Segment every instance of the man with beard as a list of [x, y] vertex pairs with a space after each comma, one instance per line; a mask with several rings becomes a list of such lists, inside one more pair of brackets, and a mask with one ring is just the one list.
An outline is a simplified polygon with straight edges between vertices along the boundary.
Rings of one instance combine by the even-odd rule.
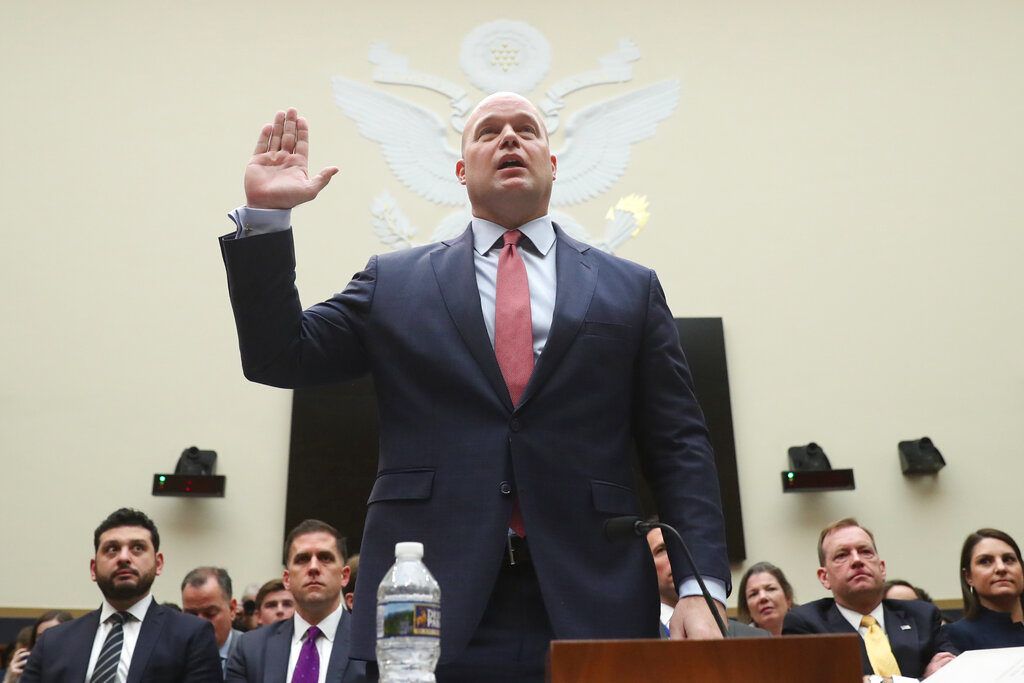
[[201, 619], [160, 606], [149, 593], [152, 583], [163, 567], [163, 555], [159, 551], [159, 533], [151, 519], [140, 511], [122, 508], [109, 515], [94, 531], [95, 558], [90, 561], [91, 575], [105, 598], [100, 608], [82, 617], [47, 630], [35, 644], [21, 683], [174, 683], [217, 683], [222, 680], [220, 661], [212, 627]]
[[863, 674], [887, 677], [897, 676], [926, 678], [953, 659], [957, 651], [940, 627], [940, 612], [934, 605], [916, 600], [884, 600], [885, 562], [879, 558], [873, 534], [850, 517], [829, 525], [820, 533], [818, 551], [820, 566], [817, 572], [819, 582], [835, 596], [793, 607], [785, 616], [782, 634], [855, 633], [860, 634]]

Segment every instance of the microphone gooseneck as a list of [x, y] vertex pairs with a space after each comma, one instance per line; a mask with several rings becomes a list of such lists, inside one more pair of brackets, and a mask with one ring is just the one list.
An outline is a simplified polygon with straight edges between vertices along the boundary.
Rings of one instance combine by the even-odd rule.
[[724, 638], [729, 638], [727, 628], [709, 592], [690, 552], [683, 538], [675, 528], [665, 523], [644, 522], [640, 517], [631, 515], [610, 518], [604, 522], [604, 536], [610, 541], [622, 540], [631, 536], [644, 537], [652, 528], [657, 528], [671, 532], [678, 541], [700, 589], [708, 608]]

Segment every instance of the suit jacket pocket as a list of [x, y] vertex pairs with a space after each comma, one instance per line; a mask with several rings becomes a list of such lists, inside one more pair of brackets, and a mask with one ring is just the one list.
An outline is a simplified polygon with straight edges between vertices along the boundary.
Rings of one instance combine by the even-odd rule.
[[639, 506], [636, 494], [629, 488], [615, 483], [593, 480], [591, 482], [593, 503], [596, 510], [606, 513], [624, 515], [639, 515]]
[[434, 469], [416, 469], [385, 472], [378, 475], [368, 499], [367, 504], [383, 501], [394, 500], [417, 500], [430, 499], [432, 492], [432, 486], [435, 473]]
[[630, 325], [615, 323], [611, 323], [591, 321], [585, 321], [583, 327], [582, 334], [589, 336], [593, 336], [612, 339], [619, 339], [623, 340], [628, 339], [631, 329]]

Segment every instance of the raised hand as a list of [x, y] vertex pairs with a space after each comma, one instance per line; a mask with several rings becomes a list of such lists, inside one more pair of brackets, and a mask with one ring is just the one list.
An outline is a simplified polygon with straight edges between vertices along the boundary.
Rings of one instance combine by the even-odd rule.
[[244, 183], [247, 206], [255, 208], [276, 209], [289, 209], [315, 198], [339, 169], [333, 166], [327, 167], [311, 178], [308, 172], [309, 130], [307, 121], [298, 115], [296, 109], [290, 107], [287, 112], [278, 111], [272, 124], [265, 125], [262, 129], [253, 154], [245, 170]]

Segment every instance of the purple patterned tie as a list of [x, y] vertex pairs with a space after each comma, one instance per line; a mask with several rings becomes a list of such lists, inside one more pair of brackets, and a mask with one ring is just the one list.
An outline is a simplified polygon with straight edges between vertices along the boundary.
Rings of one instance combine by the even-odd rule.
[[317, 626], [311, 626], [307, 631], [303, 642], [292, 678], [290, 683], [318, 683], [320, 665], [319, 656], [316, 646], [316, 640], [323, 634]]

